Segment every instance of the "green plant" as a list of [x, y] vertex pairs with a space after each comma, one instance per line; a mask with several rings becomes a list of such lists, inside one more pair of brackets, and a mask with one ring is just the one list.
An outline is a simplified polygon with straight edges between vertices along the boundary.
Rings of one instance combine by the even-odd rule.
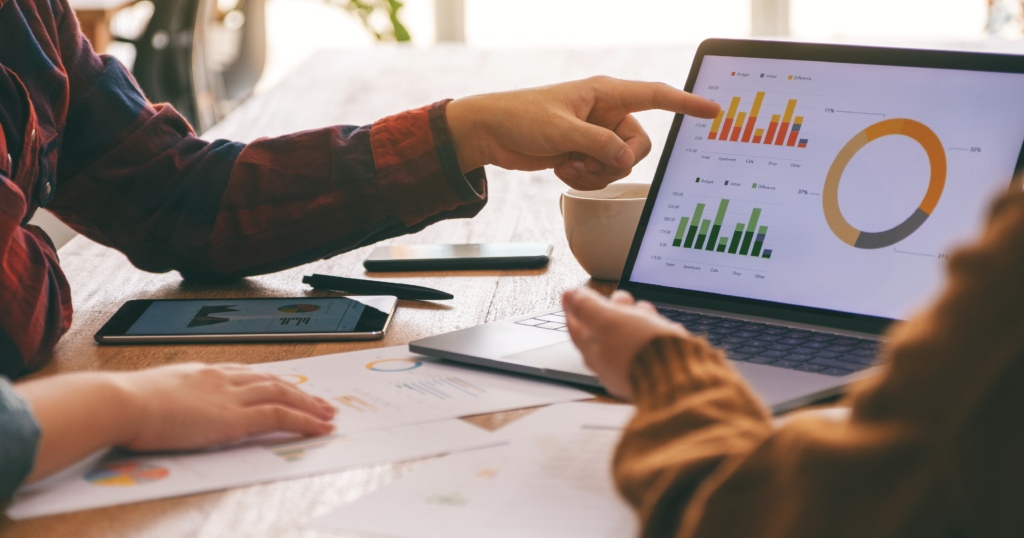
[[[379, 41], [388, 41], [407, 42], [411, 40], [409, 33], [399, 19], [399, 12], [404, 5], [398, 0], [326, 0], [331, 4], [339, 6], [359, 17], [364, 27]], [[378, 28], [379, 24], [375, 24], [375, 19], [372, 15], [376, 12], [385, 12], [390, 22], [390, 27]]]

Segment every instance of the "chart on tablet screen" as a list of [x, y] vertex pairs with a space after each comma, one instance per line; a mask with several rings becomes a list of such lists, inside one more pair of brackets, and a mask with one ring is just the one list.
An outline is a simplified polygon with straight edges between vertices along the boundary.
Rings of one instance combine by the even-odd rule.
[[1024, 102], [1016, 97], [1024, 90], [1024, 77], [1012, 74], [869, 65], [707, 56], [692, 92], [720, 103], [722, 111], [715, 119], [683, 118], [630, 279], [639, 282], [901, 319], [940, 286], [944, 262], [953, 249], [980, 233], [990, 199], [1008, 188], [1024, 137]]

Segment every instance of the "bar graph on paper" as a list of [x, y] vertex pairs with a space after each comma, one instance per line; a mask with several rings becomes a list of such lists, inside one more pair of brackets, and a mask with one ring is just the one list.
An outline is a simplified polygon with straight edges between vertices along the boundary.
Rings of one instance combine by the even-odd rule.
[[274, 455], [289, 463], [304, 461], [308, 456], [310, 452], [322, 449], [340, 443], [346, 443], [351, 441], [351, 437], [341, 434], [336, 434], [322, 437], [283, 441], [269, 441], [261, 443], [262, 447]]
[[772, 256], [773, 250], [765, 247], [768, 236], [769, 226], [762, 224], [762, 208], [754, 207], [747, 216], [738, 222], [726, 223], [730, 202], [728, 198], [719, 201], [712, 218], [709, 204], [697, 203], [691, 215], [680, 217], [671, 247], [698, 250], [702, 250], [731, 255], [756, 257], [769, 260]]
[[[801, 138], [803, 126], [804, 116], [795, 116], [798, 104], [796, 99], [788, 99], [781, 114], [772, 114], [766, 122], [767, 115], [761, 117], [766, 92], [757, 92], [752, 103], [748, 105], [739, 97], [732, 97], [728, 107], [723, 109], [713, 121], [707, 140], [806, 148], [808, 144], [808, 138]], [[762, 126], [758, 127], [759, 119]]]

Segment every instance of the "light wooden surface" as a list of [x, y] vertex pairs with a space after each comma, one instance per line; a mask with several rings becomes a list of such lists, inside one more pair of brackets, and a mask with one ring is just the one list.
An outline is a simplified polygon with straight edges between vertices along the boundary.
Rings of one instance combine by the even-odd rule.
[[[85, 370], [130, 370], [186, 361], [259, 363], [391, 345], [557, 305], [562, 291], [587, 285], [608, 294], [615, 283], [594, 281], [578, 266], [568, 249], [558, 209], [558, 194], [565, 188], [550, 172], [526, 173], [489, 169], [490, 202], [477, 218], [439, 223], [415, 235], [390, 240], [396, 244], [414, 244], [501, 241], [546, 241], [555, 245], [552, 262], [541, 270], [382, 274], [365, 272], [360, 264], [369, 252], [366, 248], [288, 271], [215, 286], [184, 284], [176, 273], [152, 274], [134, 269], [123, 255], [78, 236], [60, 250], [61, 262], [71, 284], [75, 308], [74, 324], [40, 375]], [[313, 58], [276, 89], [255, 97], [206, 135], [244, 141], [339, 123], [365, 124], [384, 116], [449, 97], [535, 85], [598, 74], [661, 80], [681, 85], [689, 68], [693, 49], [576, 52], [562, 51], [479, 52], [453, 46], [428, 49], [389, 47], [359, 52], [325, 51]], [[457, 299], [444, 302], [401, 302], [391, 331], [384, 340], [368, 342], [238, 345], [98, 346], [91, 337], [125, 300], [145, 298], [263, 297], [322, 296], [301, 283], [301, 275], [313, 272], [363, 278], [372, 277], [453, 291]], [[407, 473], [422, 462], [401, 462], [219, 492], [16, 522], [0, 519], [0, 534], [3, 538], [48, 536], [117, 537], [298, 537], [319, 535], [303, 528], [310, 518], [355, 499]], [[656, 145], [654, 154], [635, 171], [633, 181], [650, 182], [672, 117], [668, 112], [640, 114]], [[525, 410], [466, 419], [492, 430], [529, 412]]]

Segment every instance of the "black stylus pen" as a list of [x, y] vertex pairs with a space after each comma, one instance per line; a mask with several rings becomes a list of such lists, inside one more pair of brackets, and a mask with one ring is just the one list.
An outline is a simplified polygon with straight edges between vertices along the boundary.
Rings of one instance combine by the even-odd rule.
[[424, 287], [404, 284], [314, 274], [310, 276], [304, 276], [302, 281], [316, 289], [326, 289], [345, 292], [356, 295], [392, 295], [404, 300], [445, 300], [454, 299], [453, 295], [442, 291]]

